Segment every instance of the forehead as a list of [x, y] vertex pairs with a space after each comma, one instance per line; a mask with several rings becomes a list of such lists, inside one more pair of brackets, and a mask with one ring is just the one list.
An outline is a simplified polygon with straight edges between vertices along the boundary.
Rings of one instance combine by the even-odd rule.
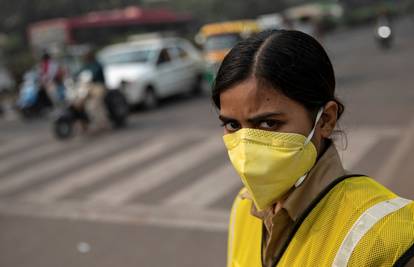
[[258, 86], [255, 79], [251, 78], [226, 90], [220, 94], [220, 99], [221, 113], [223, 114], [240, 113], [249, 114], [257, 112], [264, 112], [287, 111], [297, 105], [294, 101], [290, 99], [278, 90], [270, 87], [262, 86]]

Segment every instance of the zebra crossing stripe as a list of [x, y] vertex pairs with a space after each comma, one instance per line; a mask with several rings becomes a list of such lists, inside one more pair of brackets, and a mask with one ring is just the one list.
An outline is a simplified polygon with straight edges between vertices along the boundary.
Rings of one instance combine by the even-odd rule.
[[12, 170], [21, 168], [21, 166], [26, 166], [31, 161], [45, 157], [52, 154], [59, 154], [60, 152], [64, 153], [68, 148], [67, 144], [65, 144], [58, 142], [52, 142], [53, 143], [46, 145], [41, 145], [28, 150], [23, 153], [16, 154], [6, 158], [0, 161], [0, 176], [3, 174]]
[[216, 153], [222, 149], [224, 154], [224, 146], [220, 138], [216, 136], [208, 139], [200, 144], [194, 145], [181, 152], [177, 153], [173, 156], [156, 163], [131, 176], [119, 183], [94, 193], [88, 198], [90, 202], [105, 203], [115, 205], [119, 205], [124, 204], [133, 198], [141, 194], [149, 191], [176, 177], [176, 176], [189, 169], [193, 166], [199, 164], [208, 160], [211, 155]]
[[38, 136], [34, 138], [33, 137], [27, 138], [22, 138], [22, 137], [11, 140], [7, 140], [5, 144], [1, 144], [0, 149], [0, 158], [7, 157], [7, 156], [23, 149], [26, 148], [33, 146], [44, 141], [45, 138], [42, 136]]
[[414, 131], [414, 118], [408, 125], [400, 139], [396, 141], [396, 144], [393, 150], [390, 154], [387, 161], [381, 167], [378, 172], [382, 177], [382, 182], [389, 183], [391, 178], [396, 176], [399, 169], [400, 164], [404, 161], [405, 157], [409, 156], [412, 152], [411, 149], [413, 145], [414, 141], [413, 135]]
[[0, 214], [5, 215], [12, 215], [25, 216], [37, 218], [46, 218], [65, 219], [77, 221], [85, 221], [94, 222], [113, 223], [125, 225], [147, 225], [171, 229], [171, 228], [182, 229], [201, 230], [209, 232], [226, 232], [229, 218], [229, 212], [221, 210], [178, 209], [165, 208], [151, 205], [140, 205], [117, 207], [97, 205], [94, 203], [83, 203], [66, 201], [62, 201], [54, 203], [39, 203], [20, 201], [2, 201], [0, 204]]
[[82, 188], [96, 183], [112, 174], [116, 175], [116, 173], [133, 166], [145, 160], [156, 156], [167, 150], [179, 141], [179, 137], [177, 135], [166, 138], [166, 136], [161, 136], [152, 139], [142, 147], [137, 148], [133, 147], [119, 155], [111, 156], [103, 160], [90, 165], [83, 169], [75, 171], [53, 182], [47, 184], [38, 190], [32, 191], [22, 196], [22, 199], [40, 202], [44, 202], [53, 201]]
[[354, 136], [362, 137], [362, 135], [365, 135], [364, 138], [354, 139], [350, 140], [348, 144], [348, 150], [343, 153], [342, 156], [343, 166], [344, 164], [345, 169], [350, 169], [355, 168], [358, 163], [362, 158], [366, 152], [370, 150], [374, 145], [380, 141], [381, 137], [381, 136], [378, 135], [369, 137], [367, 133], [362, 133]]
[[[364, 157], [376, 144], [380, 143], [382, 139], [386, 138], [395, 137], [402, 133], [398, 130], [378, 127], [374, 128], [360, 128], [347, 131], [348, 138], [347, 146], [346, 150], [340, 150], [341, 159], [345, 169], [351, 169], [356, 168], [358, 164]], [[342, 147], [339, 143], [338, 148]]]
[[[24, 168], [0, 181], [0, 195], [5, 194], [8, 192], [15, 190], [40, 181], [55, 174], [64, 169], [68, 169], [70, 168], [74, 170], [85, 161], [85, 159], [98, 157], [104, 154], [108, 153], [122, 145], [127, 145], [138, 139], [134, 136], [129, 136], [126, 138], [120, 138], [108, 143], [106, 138], [98, 142], [90, 144], [86, 144], [74, 153], [68, 155], [62, 154], [52, 159], [28, 168]], [[59, 180], [59, 177], [55, 178]]]
[[183, 207], [187, 206], [198, 207], [207, 207], [223, 197], [234, 189], [243, 187], [239, 178], [230, 164], [227, 164], [208, 174], [193, 184], [191, 184], [165, 200], [163, 204], [167, 206], [178, 206]]

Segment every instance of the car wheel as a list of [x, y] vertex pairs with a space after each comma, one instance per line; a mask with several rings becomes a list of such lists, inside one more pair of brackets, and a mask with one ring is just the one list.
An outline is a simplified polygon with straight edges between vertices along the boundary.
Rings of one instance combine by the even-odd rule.
[[158, 98], [156, 94], [154, 89], [152, 87], [148, 87], [145, 92], [143, 103], [146, 109], [153, 109], [157, 107], [159, 103]]
[[129, 107], [125, 97], [124, 96], [121, 91], [117, 90], [112, 90], [107, 93], [107, 94], [105, 98], [105, 101], [109, 117], [113, 124], [115, 128], [120, 128], [126, 125], [127, 115], [128, 117], [129, 111]]

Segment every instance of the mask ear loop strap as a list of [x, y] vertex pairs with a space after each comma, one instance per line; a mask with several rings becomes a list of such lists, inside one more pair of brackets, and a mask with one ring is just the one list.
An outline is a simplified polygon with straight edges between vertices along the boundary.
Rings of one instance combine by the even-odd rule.
[[318, 111], [318, 112], [314, 125], [314, 126], [311, 132], [308, 136], [304, 144], [305, 147], [309, 142], [310, 142], [314, 135], [316, 128], [316, 126], [322, 116], [324, 110], [323, 107]]
[[[307, 138], [304, 144], [304, 147], [310, 142], [313, 137], [314, 134], [316, 129], [316, 126], [320, 119], [323, 113], [324, 109], [322, 106], [321, 108], [318, 112], [315, 122], [314, 126], [311, 132]], [[299, 178], [295, 184], [295, 188], [299, 187], [303, 182], [306, 178], [308, 174], [307, 172], [306, 174]]]

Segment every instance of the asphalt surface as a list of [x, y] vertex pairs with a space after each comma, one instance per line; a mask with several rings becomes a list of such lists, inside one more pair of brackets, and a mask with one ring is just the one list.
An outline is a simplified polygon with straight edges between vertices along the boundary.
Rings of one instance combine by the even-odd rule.
[[[96, 136], [79, 136], [67, 142], [58, 142], [52, 137], [49, 120], [23, 122], [10, 115], [0, 121], [0, 266], [29, 266], [33, 267], [68, 266], [224, 266], [226, 259], [226, 228], [231, 202], [241, 184], [227, 161], [216, 113], [207, 95], [197, 97], [179, 97], [165, 101], [159, 109], [151, 111], [138, 111], [132, 114], [128, 128], [118, 132], [109, 132]], [[331, 57], [337, 74], [337, 93], [346, 105], [346, 112], [340, 125], [345, 134], [337, 137], [338, 146], [346, 148], [340, 152], [346, 168], [355, 173], [364, 173], [374, 177], [403, 197], [414, 198], [414, 91], [412, 71], [414, 67], [414, 22], [405, 20], [397, 23], [395, 46], [389, 51], [379, 50], [373, 38], [373, 28], [368, 27], [340, 32], [327, 38], [324, 42]]]

